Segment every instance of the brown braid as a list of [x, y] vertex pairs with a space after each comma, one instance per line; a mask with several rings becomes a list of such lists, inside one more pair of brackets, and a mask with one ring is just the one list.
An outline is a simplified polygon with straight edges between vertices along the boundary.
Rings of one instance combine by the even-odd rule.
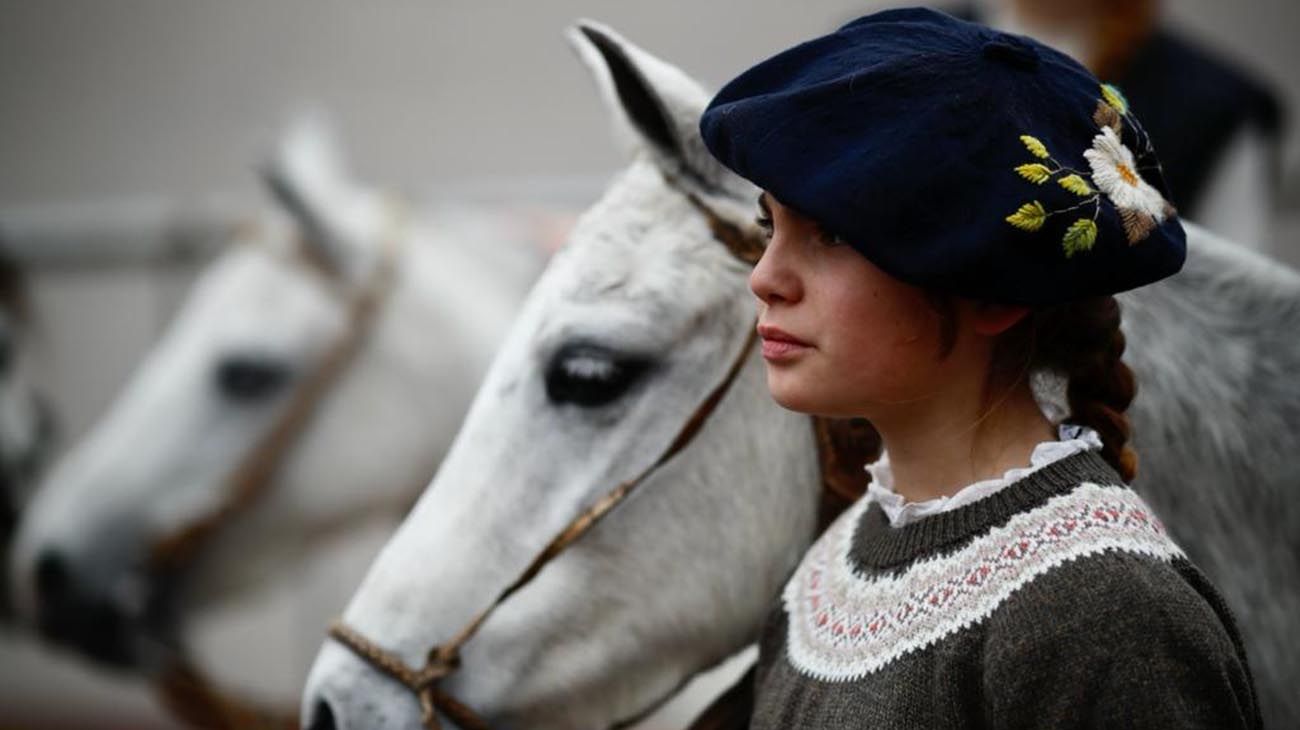
[[1000, 339], [994, 358], [994, 374], [1016, 378], [1026, 373], [1049, 371], [1067, 377], [1067, 399], [1070, 412], [1067, 421], [1092, 428], [1098, 432], [1103, 443], [1102, 455], [1127, 483], [1133, 480], [1137, 470], [1137, 454], [1129, 443], [1131, 428], [1125, 413], [1136, 393], [1136, 381], [1132, 372], [1121, 359], [1125, 349], [1125, 338], [1120, 328], [1121, 316], [1120, 305], [1113, 296], [1086, 299], [1034, 312]]

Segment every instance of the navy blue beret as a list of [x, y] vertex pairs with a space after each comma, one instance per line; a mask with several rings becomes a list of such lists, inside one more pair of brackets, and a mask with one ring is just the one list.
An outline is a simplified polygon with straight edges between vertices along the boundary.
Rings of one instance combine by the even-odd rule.
[[720, 162], [845, 241], [890, 275], [927, 289], [1005, 304], [1048, 305], [1135, 288], [1178, 272], [1185, 258], [1185, 239], [1150, 141], [1121, 94], [1065, 55], [1028, 38], [1006, 34], [931, 10], [902, 8], [869, 15], [757, 64], [726, 85], [712, 100], [699, 125], [707, 147]]

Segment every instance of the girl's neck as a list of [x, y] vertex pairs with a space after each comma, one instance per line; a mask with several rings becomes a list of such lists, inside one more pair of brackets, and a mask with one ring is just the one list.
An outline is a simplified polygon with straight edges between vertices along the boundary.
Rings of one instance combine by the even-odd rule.
[[999, 477], [1008, 470], [1029, 464], [1033, 449], [1043, 441], [1056, 439], [1055, 429], [1040, 409], [1028, 384], [1020, 384], [988, 410], [981, 397], [965, 399], [946, 397], [934, 401], [929, 408], [912, 407], [901, 417], [875, 421], [889, 456], [895, 491], [910, 503], [954, 494], [973, 482]]

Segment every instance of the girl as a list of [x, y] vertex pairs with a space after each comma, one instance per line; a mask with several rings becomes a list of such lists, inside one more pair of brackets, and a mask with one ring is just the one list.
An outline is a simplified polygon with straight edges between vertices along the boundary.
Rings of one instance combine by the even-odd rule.
[[[766, 60], [729, 83], [711, 103], [700, 124], [706, 143], [719, 161], [762, 187], [760, 222], [771, 238], [753, 274], [770, 389], [779, 404], [803, 413], [868, 417], [882, 434], [887, 456], [873, 466], [871, 490], [816, 542], [787, 584], [762, 636], [752, 728], [1258, 727], [1253, 684], [1237, 632], [1223, 601], [1167, 535], [1160, 521], [1127, 485], [1138, 467], [1124, 411], [1135, 394], [1114, 294], [1172, 275], [1182, 266], [1186, 244], [1149, 142], [1121, 95], [1068, 58], [1039, 44], [921, 9], [874, 14]], [[1063, 378], [1069, 416], [1058, 426], [1044, 414], [1030, 386], [1031, 374]]]

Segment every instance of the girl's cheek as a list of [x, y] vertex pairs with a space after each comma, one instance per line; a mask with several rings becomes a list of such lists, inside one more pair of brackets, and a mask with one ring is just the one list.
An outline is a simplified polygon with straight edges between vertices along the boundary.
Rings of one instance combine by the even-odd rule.
[[903, 347], [934, 351], [938, 348], [935, 342], [937, 338], [933, 318], [928, 316], [921, 316], [914, 312], [909, 312], [901, 317], [897, 324], [897, 330], [899, 339], [897, 344]]

